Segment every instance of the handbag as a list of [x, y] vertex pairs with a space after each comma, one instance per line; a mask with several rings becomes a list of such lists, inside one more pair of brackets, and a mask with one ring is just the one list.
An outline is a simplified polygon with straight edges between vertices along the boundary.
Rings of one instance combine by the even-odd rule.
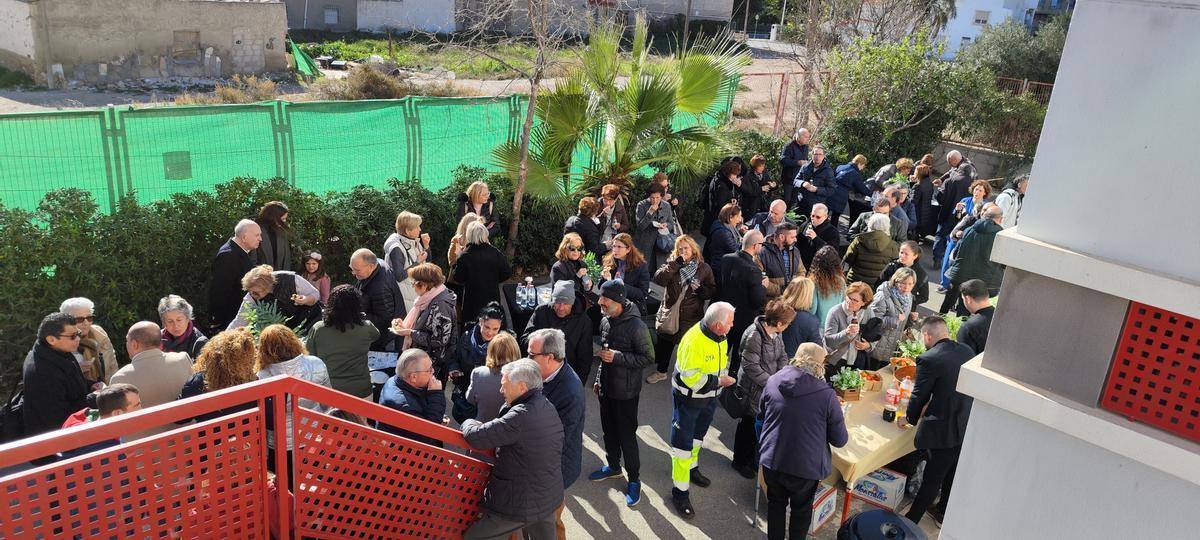
[[661, 303], [655, 317], [655, 327], [658, 332], [662, 334], [671, 335], [678, 333], [679, 329], [679, 308], [686, 293], [686, 285], [682, 285], [676, 301], [669, 309], [666, 302]]
[[655, 245], [655, 250], [664, 253], [669, 253], [674, 249], [674, 245], [676, 240], [676, 236], [668, 232], [659, 232], [656, 238]]
[[750, 415], [752, 412], [748, 393], [743, 390], [739, 385], [735, 384], [725, 389], [719, 394], [718, 399], [723, 409], [734, 419], [740, 419]]
[[474, 419], [477, 413], [477, 406], [469, 402], [466, 398], [466, 390], [456, 384], [451, 396], [452, 406], [451, 415], [460, 425], [467, 419]]
[[10, 393], [9, 399], [0, 408], [0, 443], [8, 443], [22, 438], [25, 434], [25, 426], [22, 409], [23, 403], [23, 397], [22, 378], [18, 375]]

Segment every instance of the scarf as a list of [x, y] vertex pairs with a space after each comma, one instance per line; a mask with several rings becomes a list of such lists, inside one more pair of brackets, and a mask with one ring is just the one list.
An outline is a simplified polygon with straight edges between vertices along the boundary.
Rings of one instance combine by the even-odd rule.
[[194, 331], [194, 326], [193, 321], [189, 321], [186, 331], [179, 337], [172, 336], [164, 327], [161, 331], [161, 338], [160, 349], [167, 352], [186, 352], [190, 354], [192, 352], [184, 349], [184, 344], [188, 342]]
[[738, 244], [740, 245], [742, 238], [742, 234], [737, 227], [731, 224], [725, 225], [728, 229], [732, 231]]
[[[412, 310], [410, 310], [404, 321], [407, 328], [413, 328], [421, 313], [427, 308], [434, 298], [447, 289], [444, 284], [429, 290], [425, 293], [420, 295], [415, 301]], [[403, 349], [408, 349], [412, 343], [412, 338], [411, 333], [405, 337], [403, 343]]]
[[482, 340], [480, 329], [477, 324], [475, 328], [470, 335], [470, 344], [472, 351], [478, 358], [482, 358], [486, 357], [487, 348], [490, 344], [490, 342]]
[[680, 277], [681, 283], [685, 286], [692, 280], [695, 278], [698, 270], [698, 262], [695, 260], [684, 263], [680, 268]]
[[910, 311], [912, 307], [912, 297], [911, 293], [903, 293], [899, 291], [899, 289], [893, 286], [889, 286], [887, 289], [890, 297], [899, 308], [899, 313], [903, 315]]

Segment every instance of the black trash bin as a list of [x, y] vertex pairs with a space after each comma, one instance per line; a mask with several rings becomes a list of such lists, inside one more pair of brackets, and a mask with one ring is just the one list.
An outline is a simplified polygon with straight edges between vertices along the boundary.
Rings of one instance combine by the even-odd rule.
[[927, 535], [915, 524], [906, 518], [891, 511], [879, 509], [859, 513], [853, 516], [838, 529], [837, 540], [928, 540]]

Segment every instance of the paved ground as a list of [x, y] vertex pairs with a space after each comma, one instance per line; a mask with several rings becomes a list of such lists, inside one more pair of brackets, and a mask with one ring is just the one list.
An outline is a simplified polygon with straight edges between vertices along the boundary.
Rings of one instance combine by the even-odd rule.
[[[692, 487], [691, 498], [698, 514], [694, 520], [686, 521], [678, 516], [671, 504], [669, 441], [671, 402], [669, 380], [643, 387], [639, 409], [643, 499], [634, 509], [625, 506], [623, 496], [624, 480], [588, 481], [586, 475], [604, 464], [603, 443], [596, 398], [588, 391], [582, 477], [569, 490], [564, 520], [571, 538], [649, 538], [680, 539], [709, 538], [732, 539], [749, 534], [749, 538], [766, 535], [766, 500], [761, 497], [758, 526], [752, 526], [754, 511], [754, 482], [741, 477], [729, 466], [736, 422], [719, 409], [699, 458], [701, 470], [714, 482], [708, 489]], [[837, 517], [814, 537], [821, 539], [836, 539]], [[927, 517], [920, 525], [935, 540], [939, 528]], [[942, 295], [936, 293], [936, 284], [931, 284], [931, 298], [925, 307], [941, 305]], [[852, 506], [851, 514], [865, 510], [861, 502]], [[930, 276], [937, 275], [930, 264], [926, 264]], [[932, 250], [927, 244], [926, 254]]]

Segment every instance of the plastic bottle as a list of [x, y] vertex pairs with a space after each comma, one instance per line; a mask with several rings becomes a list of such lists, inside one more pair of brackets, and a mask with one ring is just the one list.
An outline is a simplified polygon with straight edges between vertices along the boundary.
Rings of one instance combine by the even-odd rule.
[[906, 378], [900, 383], [901, 397], [902, 400], [907, 399], [910, 397], [915, 384], [910, 378]]
[[528, 276], [527, 276], [519, 290], [518, 299], [518, 305], [525, 310], [533, 310], [536, 306], [536, 291], [533, 285], [533, 278]]

